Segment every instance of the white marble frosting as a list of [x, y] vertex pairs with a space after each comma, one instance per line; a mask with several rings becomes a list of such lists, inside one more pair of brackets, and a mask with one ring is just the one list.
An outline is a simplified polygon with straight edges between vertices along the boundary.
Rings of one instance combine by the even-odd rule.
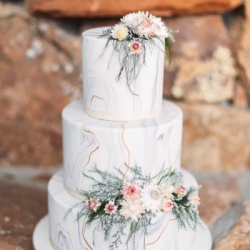
[[[84, 108], [87, 113], [91, 116], [98, 119], [113, 120], [134, 120], [147, 119], [159, 115], [161, 111], [162, 105], [164, 58], [163, 46], [160, 42], [156, 40], [158, 47], [153, 47], [147, 50], [146, 57], [146, 63], [140, 70], [138, 77], [131, 85], [131, 90], [137, 95], [133, 95], [128, 89], [125, 76], [123, 73], [119, 81], [115, 80], [121, 67], [118, 58], [118, 53], [113, 53], [113, 48], [111, 44], [107, 48], [103, 56], [99, 56], [103, 53], [107, 38], [99, 38], [105, 28], [88, 29], [82, 36], [83, 44], [83, 82]], [[163, 47], [162, 50], [158, 48], [159, 46]]]
[[147, 174], [156, 172], [163, 167], [165, 168], [180, 169], [182, 134], [182, 112], [177, 106], [170, 102], [164, 100], [163, 111], [162, 115], [148, 120], [117, 122], [93, 119], [86, 114], [82, 109], [82, 101], [77, 101], [68, 105], [63, 111], [63, 149], [65, 181], [65, 186], [69, 192], [88, 188], [90, 184], [88, 179], [82, 175], [96, 164], [100, 168], [105, 171], [111, 171], [115, 168], [122, 168], [126, 171], [124, 164], [131, 166], [139, 165], [142, 169], [144, 174]]
[[[103, 239], [104, 232], [98, 230], [95, 240], [93, 238], [93, 227], [85, 227], [84, 218], [83, 217], [77, 221], [76, 219], [78, 210], [77, 208], [73, 209], [65, 219], [65, 215], [69, 209], [79, 201], [68, 194], [65, 190], [63, 184], [63, 173], [60, 171], [54, 175], [49, 184], [49, 198], [50, 238], [53, 248], [57, 250], [108, 250], [110, 242]], [[185, 250], [211, 250], [211, 237], [208, 230], [204, 224], [203, 228], [199, 226], [195, 232], [191, 228], [183, 229], [179, 228], [177, 220], [174, 219], [174, 215], [171, 213], [165, 213], [161, 212], [153, 220], [152, 224], [148, 228], [148, 233], [144, 244], [143, 237], [139, 234], [137, 235], [135, 245], [130, 244], [128, 248], [124, 245], [120, 246], [119, 250]], [[187, 171], [181, 170], [184, 177], [184, 185], [187, 187], [198, 185], [195, 180]], [[93, 240], [96, 243], [93, 246]]]

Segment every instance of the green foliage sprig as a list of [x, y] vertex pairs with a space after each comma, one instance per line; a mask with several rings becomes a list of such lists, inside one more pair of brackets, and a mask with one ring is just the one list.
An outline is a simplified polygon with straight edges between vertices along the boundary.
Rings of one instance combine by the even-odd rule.
[[[151, 220], [159, 213], [172, 213], [178, 221], [180, 227], [186, 228], [189, 227], [195, 230], [199, 221], [198, 212], [199, 198], [197, 194], [198, 187], [191, 187], [187, 189], [183, 186], [183, 178], [181, 173], [168, 169], [162, 168], [157, 175], [143, 175], [141, 168], [137, 166], [133, 167], [127, 166], [128, 170], [126, 175], [120, 170], [116, 168], [113, 173], [101, 170], [96, 165], [90, 170], [88, 174], [84, 174], [86, 178], [90, 179], [93, 183], [90, 190], [82, 190], [80, 193], [84, 200], [76, 204], [66, 212], [65, 219], [72, 210], [77, 210], [76, 221], [84, 216], [86, 219], [86, 226], [94, 225], [93, 234], [93, 244], [94, 246], [97, 231], [103, 232], [105, 241], [109, 239], [113, 240], [109, 246], [110, 250], [119, 249], [119, 245], [124, 244], [128, 245], [131, 240], [134, 244], [136, 235], [141, 234], [144, 238], [147, 234], [147, 229], [151, 224]], [[125, 228], [129, 228], [129, 235], [125, 234]], [[128, 210], [131, 203], [133, 206], [133, 211]]]

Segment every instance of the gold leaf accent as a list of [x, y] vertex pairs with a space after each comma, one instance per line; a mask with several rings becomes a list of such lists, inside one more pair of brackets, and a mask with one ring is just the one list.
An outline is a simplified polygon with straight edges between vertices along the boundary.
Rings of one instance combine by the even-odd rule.
[[86, 216], [85, 219], [83, 221], [82, 234], [84, 240], [87, 245], [90, 249], [90, 250], [94, 250], [93, 249], [88, 242], [84, 234], [85, 232], [85, 228], [87, 228], [83, 225], [85, 225]]
[[[124, 138], [125, 128], [125, 124], [129, 122], [127, 121], [123, 123], [122, 126], [122, 141], [128, 153], [128, 161], [127, 163], [129, 167], [130, 164], [130, 152], [128, 147], [125, 142]], [[128, 166], [124, 173], [123, 180], [126, 175], [129, 169]]]
[[95, 97], [96, 98], [102, 100], [105, 104], [107, 110], [107, 105], [106, 101], [102, 98], [95, 95], [93, 97], [92, 95], [91, 101], [89, 107], [90, 108]]
[[147, 243], [144, 247], [145, 250], [146, 250], [147, 246], [155, 244], [161, 237], [163, 233], [169, 224], [171, 222], [177, 220], [177, 218], [173, 218], [175, 219], [170, 219], [167, 223], [162, 231], [156, 239], [157, 240], [152, 241], [154, 242]]
[[92, 154], [98, 150], [100, 146], [99, 147], [99, 142], [95, 134], [91, 131], [86, 129], [86, 127], [87, 125], [84, 126], [84, 131], [93, 135], [98, 143], [98, 146], [92, 151], [90, 153], [88, 157], [88, 160], [83, 169], [83, 174], [84, 172], [84, 171], [87, 165], [89, 164]]

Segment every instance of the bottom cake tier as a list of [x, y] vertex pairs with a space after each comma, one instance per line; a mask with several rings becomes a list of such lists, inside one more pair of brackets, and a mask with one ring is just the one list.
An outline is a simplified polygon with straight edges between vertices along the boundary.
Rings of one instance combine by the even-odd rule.
[[[79, 211], [76, 206], [69, 214], [69, 210], [80, 201], [68, 194], [63, 185], [63, 171], [58, 171], [51, 179], [49, 185], [49, 224], [47, 218], [38, 225], [34, 235], [34, 245], [36, 250], [44, 250], [41, 242], [47, 245], [50, 240], [51, 248], [57, 250], [105, 250], [116, 249], [112, 243], [112, 237], [105, 240], [103, 230], [94, 231], [94, 225], [86, 226], [86, 217], [82, 216], [79, 220], [76, 219], [78, 215]], [[152, 220], [145, 238], [143, 234], [137, 234], [135, 240], [127, 242], [129, 244], [120, 244], [117, 249], [122, 250], [196, 250], [210, 250], [212, 243], [210, 233], [205, 224], [201, 220], [195, 231], [188, 227], [185, 229], [180, 227], [176, 218], [172, 213], [159, 212]], [[183, 180], [186, 187], [197, 186], [195, 178], [188, 172], [182, 169]], [[46, 227], [48, 222], [49, 230], [49, 236], [44, 232], [45, 241], [41, 240], [42, 232]], [[126, 238], [131, 228], [127, 228], [125, 233], [120, 240], [126, 243]]]

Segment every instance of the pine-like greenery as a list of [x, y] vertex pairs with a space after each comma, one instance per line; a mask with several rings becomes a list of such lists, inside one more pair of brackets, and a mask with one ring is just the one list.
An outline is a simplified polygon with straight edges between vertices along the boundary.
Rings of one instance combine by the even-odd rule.
[[[155, 185], [160, 186], [166, 184], [170, 184], [176, 187], [182, 186], [182, 176], [180, 172], [174, 171], [170, 168], [162, 168], [157, 175], [152, 176], [150, 175], [144, 176], [142, 170], [139, 166], [131, 167], [127, 166], [130, 172], [130, 179], [127, 178], [122, 171], [116, 168], [114, 173], [101, 170], [95, 165], [90, 169], [88, 174], [83, 174], [93, 182], [91, 189], [87, 191], [83, 190], [79, 193], [83, 196], [83, 201], [76, 204], [66, 212], [65, 219], [71, 211], [77, 209], [77, 215], [76, 220], [79, 220], [82, 216], [86, 217], [86, 226], [94, 225], [93, 236], [93, 245], [96, 238], [96, 232], [101, 230], [104, 234], [104, 240], [111, 239], [110, 250], [119, 249], [119, 245], [124, 244], [128, 245], [130, 241], [135, 242], [135, 238], [137, 234], [141, 234], [145, 237], [147, 234], [147, 227], [151, 224], [151, 220], [156, 214], [146, 210], [137, 221], [134, 221], [121, 215], [119, 211], [122, 207], [121, 203], [123, 199], [122, 190], [123, 185], [127, 183], [132, 183], [136, 181], [140, 181], [142, 190], [147, 185], [153, 182]], [[198, 188], [190, 187], [184, 194], [180, 195], [173, 191], [173, 197], [174, 206], [172, 212], [178, 221], [180, 227], [186, 229], [189, 227], [195, 230], [199, 222], [198, 211], [197, 207], [192, 205], [189, 200], [189, 196], [197, 192]], [[108, 214], [104, 212], [105, 205], [109, 203], [109, 201], [114, 201], [114, 203], [117, 207], [117, 212], [113, 214]], [[94, 198], [100, 202], [100, 206], [95, 211], [88, 208], [86, 201]], [[122, 242], [122, 236], [125, 235], [124, 230], [128, 227], [129, 229], [129, 233], [126, 237], [126, 241]]]

